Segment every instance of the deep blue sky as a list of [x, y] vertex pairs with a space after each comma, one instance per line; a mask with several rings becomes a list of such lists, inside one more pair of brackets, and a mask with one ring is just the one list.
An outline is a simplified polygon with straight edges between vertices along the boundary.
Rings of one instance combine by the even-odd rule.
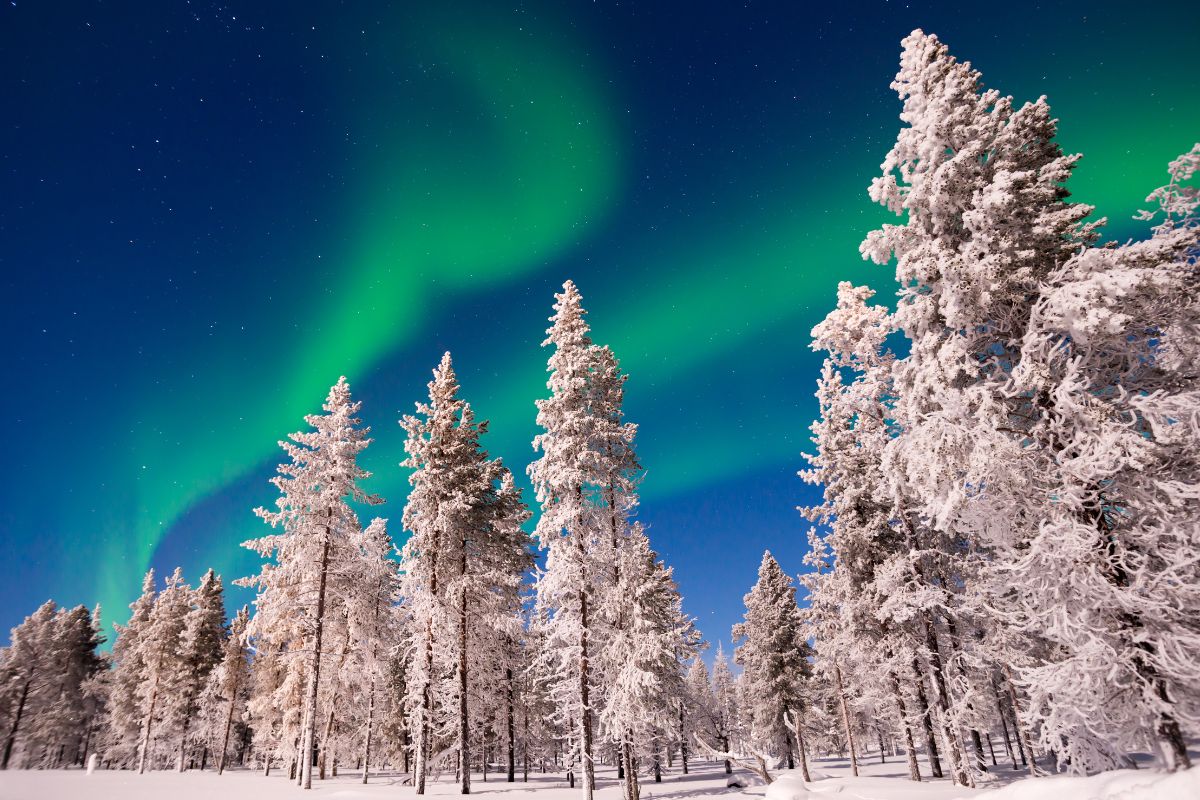
[[0, 251], [6, 456], [0, 464], [0, 625], [11, 626], [48, 596], [65, 603], [105, 601], [107, 620], [123, 620], [144, 568], [183, 566], [192, 580], [211, 564], [229, 579], [255, 571], [254, 558], [236, 544], [263, 531], [250, 508], [271, 502], [275, 446], [345, 373], [378, 436], [366, 459], [397, 529], [405, 491], [398, 417], [418, 399], [442, 351], [453, 350], [465, 395], [492, 424], [489, 447], [523, 473], [547, 354], [538, 347], [556, 288], [569, 276], [582, 288], [597, 340], [611, 344], [629, 372], [628, 417], [640, 424], [639, 449], [647, 470], [641, 514], [710, 641], [726, 640], [766, 546], [790, 572], [800, 571], [806, 527], [793, 507], [814, 497], [798, 479], [819, 360], [807, 350], [808, 332], [832, 304], [837, 280], [869, 281], [890, 298], [890, 274], [860, 261], [856, 244], [881, 217], [864, 192], [900, 126], [891, 82], [902, 37], [916, 26], [937, 33], [991, 85], [1022, 100], [1049, 95], [1066, 149], [1087, 155], [1071, 188], [1113, 220], [1113, 236], [1137, 235], [1129, 215], [1163, 178], [1165, 163], [1200, 138], [1200, 79], [1193, 56], [1200, 17], [1194, 2], [1135, 7], [1127, 3], [966, 4], [633, 3], [457, 4], [435, 13], [382, 8], [379, 3], [17, 2], [0, 7]]

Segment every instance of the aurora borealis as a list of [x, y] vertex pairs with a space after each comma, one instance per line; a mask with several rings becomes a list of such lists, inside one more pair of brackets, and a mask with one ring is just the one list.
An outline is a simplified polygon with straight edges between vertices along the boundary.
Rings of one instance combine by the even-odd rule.
[[62, 603], [103, 601], [107, 621], [122, 621], [145, 567], [183, 565], [190, 579], [212, 564], [229, 579], [251, 572], [256, 558], [236, 545], [262, 531], [249, 509], [270, 502], [276, 440], [298, 428], [341, 374], [347, 375], [377, 440], [363, 458], [387, 503], [376, 512], [398, 523], [406, 489], [398, 416], [411, 410], [443, 350], [452, 350], [465, 395], [492, 427], [486, 445], [520, 475], [531, 458], [535, 398], [544, 395], [545, 352], [538, 347], [556, 288], [569, 276], [581, 287], [597, 341], [611, 344], [631, 377], [626, 398], [646, 473], [641, 516], [710, 641], [725, 639], [765, 546], [793, 573], [801, 568], [806, 525], [793, 508], [812, 498], [799, 479], [819, 359], [807, 350], [808, 332], [832, 304], [838, 280], [867, 281], [889, 297], [890, 275], [859, 260], [857, 243], [882, 214], [864, 192], [900, 125], [891, 82], [902, 36], [918, 25], [938, 34], [992, 86], [1021, 100], [1049, 96], [1065, 150], [1085, 153], [1070, 189], [1110, 219], [1110, 237], [1138, 235], [1132, 215], [1172, 158], [1200, 138], [1200, 74], [1154, 52], [1194, 47], [1200, 24], [1196, 4], [1007, 4], [973, 12], [952, 3], [804, 8], [799, 4], [633, 4], [592, 3], [442, 4], [423, 12], [368, 4], [16, 3], [0, 8], [0, 273], [3, 277], [6, 453], [0, 490], [0, 624], [11, 626], [48, 596]]

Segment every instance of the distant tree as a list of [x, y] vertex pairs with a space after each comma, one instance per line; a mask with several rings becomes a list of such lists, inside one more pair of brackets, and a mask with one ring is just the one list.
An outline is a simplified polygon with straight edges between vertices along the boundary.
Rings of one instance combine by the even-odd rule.
[[[730, 669], [728, 659], [721, 645], [719, 645], [714, 657], [711, 678], [712, 705], [711, 732], [717, 745], [724, 753], [733, 750], [738, 727], [739, 705], [737, 683]], [[725, 774], [732, 774], [732, 766], [729, 760], [724, 758]]]
[[733, 638], [740, 643], [735, 652], [735, 660], [742, 666], [747, 708], [751, 726], [749, 740], [755, 751], [785, 760], [789, 769], [794, 768], [796, 751], [784, 721], [786, 717], [799, 711], [804, 705], [804, 681], [810, 672], [808, 657], [810, 650], [804, 635], [793, 582], [769, 552], [765, 552], [758, 572], [758, 581], [744, 599], [746, 608], [744, 620], [733, 627]]

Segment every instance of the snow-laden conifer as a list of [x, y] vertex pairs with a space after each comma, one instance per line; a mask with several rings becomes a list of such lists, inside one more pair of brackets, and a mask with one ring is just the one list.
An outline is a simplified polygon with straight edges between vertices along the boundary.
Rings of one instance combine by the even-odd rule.
[[191, 755], [189, 751], [193, 743], [189, 738], [193, 720], [200, 710], [200, 698], [210, 673], [221, 660], [226, 636], [226, 617], [221, 579], [210, 568], [194, 591], [179, 642], [179, 663], [180, 673], [175, 680], [166, 714], [168, 727], [178, 732], [177, 770], [183, 772]]
[[592, 373], [595, 357], [579, 292], [570, 280], [556, 296], [555, 311], [543, 345], [555, 348], [548, 361], [550, 398], [537, 400], [539, 432], [532, 445], [543, 454], [528, 468], [542, 510], [534, 531], [547, 555], [546, 565], [537, 582], [539, 606], [546, 611], [543, 660], [548, 661], [545, 674], [558, 676], [551, 689], [562, 722], [571, 730], [572, 756], [582, 766], [584, 800], [591, 800], [594, 784], [594, 681], [592, 661], [598, 645], [595, 615], [595, 587], [608, 571], [598, 554], [600, 546], [594, 491], [606, 485], [608, 476], [600, 466], [594, 444], [599, 421], [592, 408]]
[[808, 660], [809, 646], [804, 635], [793, 582], [770, 553], [765, 551], [759, 568], [757, 582], [746, 596], [744, 621], [734, 626], [732, 635], [740, 643], [735, 652], [736, 661], [743, 669], [745, 711], [750, 721], [749, 742], [754, 751], [763, 755], [786, 760], [789, 769], [794, 768], [796, 751], [793, 739], [785, 725], [785, 719], [801, 711], [805, 705], [804, 682], [810, 671]]
[[105, 731], [104, 735], [106, 758], [114, 763], [130, 766], [136, 756], [142, 721], [138, 713], [137, 692], [146, 679], [146, 666], [140, 644], [154, 607], [156, 595], [154, 570], [149, 570], [144, 577], [140, 596], [130, 605], [130, 617], [126, 625], [114, 624], [116, 632], [112, 653], [113, 670], [109, 686]]
[[[417, 416], [406, 416], [401, 422], [407, 434], [405, 466], [412, 468], [410, 495], [404, 511], [404, 526], [413, 534], [402, 551], [403, 594], [414, 621], [415, 657], [411, 679], [418, 736], [416, 788], [422, 794], [432, 758], [438, 697], [452, 705], [460, 787], [464, 794], [470, 791], [472, 724], [471, 697], [490, 697], [489, 687], [504, 687], [512, 663], [500, 663], [520, 638], [520, 586], [533, 561], [527, 537], [520, 527], [529, 516], [507, 469], [483, 450], [480, 442], [488, 423], [476, 421], [470, 405], [459, 397], [459, 385], [448, 352], [434, 372], [428, 402], [417, 404]], [[448, 671], [455, 675], [452, 685], [439, 684], [437, 676]]]
[[[296, 756], [300, 769], [299, 781], [304, 788], [311, 788], [313, 757], [315, 751], [322, 658], [330, 646], [325, 634], [331, 580], [352, 578], [352, 573], [339, 568], [354, 559], [352, 539], [359, 525], [349, 502], [378, 503], [381, 499], [366, 494], [358, 484], [370, 475], [357, 464], [357, 457], [371, 442], [356, 415], [361, 404], [353, 401], [345, 377], [332, 387], [320, 413], [306, 416], [312, 430], [292, 434], [280, 445], [289, 458], [272, 482], [280, 492], [275, 511], [258, 508], [255, 513], [283, 532], [247, 542], [245, 546], [274, 561], [255, 576], [240, 583], [259, 589], [250, 635], [274, 651], [270, 657], [285, 660], [287, 674], [275, 690], [279, 700], [294, 703], [298, 668], [304, 671]], [[290, 729], [297, 709], [288, 707], [283, 715]], [[301, 663], [296, 656], [306, 654]]]
[[164, 588], [157, 596], [150, 617], [138, 644], [145, 670], [144, 680], [137, 688], [136, 705], [140, 719], [140, 741], [138, 751], [138, 770], [140, 774], [153, 767], [161, 760], [160, 738], [171, 738], [174, 730], [163, 730], [164, 724], [170, 720], [181, 698], [178, 690], [186, 677], [181, 651], [181, 641], [191, 602], [192, 590], [184, 581], [181, 569], [177, 568], [167, 580]]

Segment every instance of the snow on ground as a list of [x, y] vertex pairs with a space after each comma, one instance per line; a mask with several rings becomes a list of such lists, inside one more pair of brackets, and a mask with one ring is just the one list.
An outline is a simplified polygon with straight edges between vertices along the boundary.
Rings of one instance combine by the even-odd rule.
[[[378, 800], [413, 800], [416, 796], [413, 787], [404, 784], [404, 774], [372, 776], [368, 785], [361, 785], [361, 775], [345, 773], [325, 781], [313, 780], [313, 790], [305, 792], [276, 770], [267, 778], [257, 771], [228, 770], [221, 777], [212, 772], [191, 771], [182, 775], [169, 770], [142, 775], [129, 771], [97, 771], [91, 775], [82, 770], [12, 770], [0, 773], [0, 800]], [[542, 775], [531, 772], [528, 782], [506, 783], [502, 774], [490, 773], [486, 784], [477, 772], [472, 778], [472, 794], [503, 800], [533, 798], [540, 800], [581, 800], [582, 790], [569, 788], [562, 773]], [[697, 763], [691, 775], [665, 774], [663, 784], [643, 783], [642, 800], [669, 800], [721, 795], [738, 796], [741, 790], [726, 790], [726, 777], [719, 763]], [[612, 768], [599, 767], [596, 800], [619, 800], [622, 791]], [[426, 798], [462, 797], [451, 772], [428, 784]], [[751, 775], [737, 775], [747, 785], [758, 782]]]
[[989, 767], [988, 782], [973, 790], [955, 786], [947, 779], [931, 780], [924, 759], [920, 763], [923, 779], [919, 784], [908, 780], [905, 760], [890, 758], [885, 765], [867, 759], [860, 762], [860, 777], [852, 777], [847, 759], [824, 759], [813, 762], [811, 772], [813, 783], [804, 784], [797, 771], [782, 772], [765, 792], [765, 800], [798, 800], [826, 798], [842, 800], [981, 800], [1200, 800], [1200, 768], [1171, 775], [1149, 768], [1115, 771], [1089, 777], [1055, 776], [1030, 779], [1025, 771], [1015, 771], [1004, 765]]
[[[1172, 776], [1146, 769], [1120, 771], [1084, 778], [1060, 776], [1028, 780], [1001, 765], [993, 788], [970, 790], [952, 786], [947, 780], [926, 780], [918, 784], [907, 780], [904, 760], [889, 758], [888, 763], [863, 762], [858, 779], [850, 776], [846, 760], [825, 759], [812, 762], [813, 782], [805, 786], [794, 772], [785, 772], [769, 790], [750, 774], [738, 770], [735, 775], [747, 788], [728, 788], [720, 763], [699, 762], [687, 776], [669, 770], [661, 784], [643, 782], [642, 800], [690, 800], [709, 796], [745, 800], [800, 800], [827, 797], [843, 800], [957, 800], [961, 798], [998, 800], [1195, 800], [1200, 797], [1200, 768]], [[0, 800], [303, 800], [415, 800], [415, 792], [398, 773], [376, 776], [364, 787], [358, 775], [346, 774], [323, 782], [315, 780], [313, 790], [305, 793], [279, 773], [266, 777], [257, 771], [232, 770], [219, 777], [213, 772], [190, 772], [182, 775], [169, 771], [140, 775], [127, 771], [98, 771], [89, 776], [84, 770], [12, 771], [0, 772]], [[529, 783], [507, 783], [493, 772], [485, 784], [479, 774], [473, 778], [472, 793], [500, 800], [581, 800], [581, 790], [568, 788], [562, 774], [530, 774]], [[619, 800], [622, 791], [612, 769], [600, 767], [596, 800]], [[427, 798], [461, 797], [450, 774], [428, 785]]]

